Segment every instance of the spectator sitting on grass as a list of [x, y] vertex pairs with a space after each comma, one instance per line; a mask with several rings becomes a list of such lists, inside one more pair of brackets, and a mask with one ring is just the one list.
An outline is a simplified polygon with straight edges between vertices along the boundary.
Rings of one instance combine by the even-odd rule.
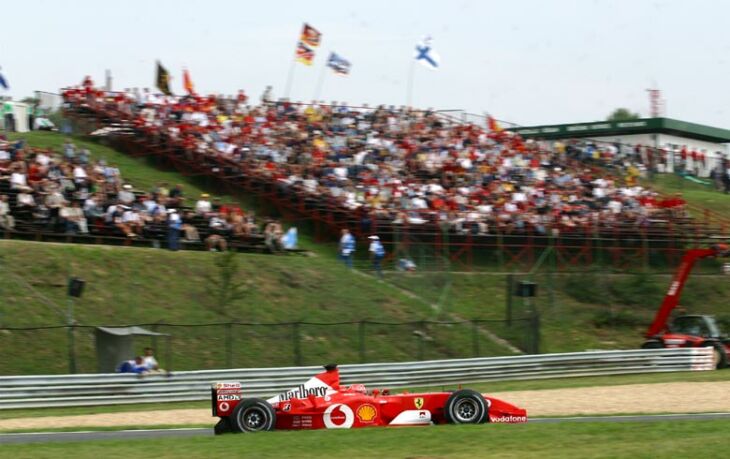
[[118, 373], [134, 373], [140, 375], [149, 372], [148, 368], [144, 364], [144, 360], [142, 356], [136, 356], [134, 359], [128, 360], [121, 363], [117, 370]]
[[154, 349], [149, 347], [144, 348], [143, 365], [150, 373], [165, 373], [165, 370], [161, 369], [154, 355]]

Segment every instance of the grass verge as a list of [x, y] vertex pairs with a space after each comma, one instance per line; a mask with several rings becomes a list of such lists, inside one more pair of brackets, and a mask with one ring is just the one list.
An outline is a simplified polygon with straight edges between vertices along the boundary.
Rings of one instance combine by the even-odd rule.
[[72, 456], [77, 459], [94, 458], [101, 456], [170, 458], [189, 457], [237, 457], [278, 458], [282, 457], [355, 458], [391, 457], [396, 458], [472, 458], [477, 457], [518, 458], [577, 458], [624, 457], [639, 458], [701, 456], [723, 456], [727, 449], [726, 440], [730, 421], [721, 420], [639, 423], [599, 423], [466, 426], [440, 426], [428, 428], [390, 429], [384, 428], [332, 431], [280, 432], [247, 436], [233, 435], [210, 437], [99, 441], [16, 445], [3, 445], [3, 455], [15, 458], [52, 458]]

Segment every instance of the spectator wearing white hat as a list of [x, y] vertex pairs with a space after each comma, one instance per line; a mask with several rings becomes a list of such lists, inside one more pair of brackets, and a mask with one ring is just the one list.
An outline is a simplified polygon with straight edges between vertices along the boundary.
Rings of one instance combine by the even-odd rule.
[[135, 200], [135, 196], [132, 190], [132, 185], [128, 184], [124, 184], [121, 191], [118, 194], [117, 198], [120, 203], [126, 205], [131, 205]]
[[196, 202], [195, 209], [196, 214], [204, 216], [212, 211], [212, 204], [209, 198], [209, 194], [205, 193], [200, 195], [200, 199]]
[[385, 255], [385, 250], [383, 245], [377, 235], [372, 235], [368, 238], [370, 241], [369, 252], [373, 264], [373, 268], [376, 273], [381, 280], [383, 277], [382, 268], [381, 264], [383, 259]]

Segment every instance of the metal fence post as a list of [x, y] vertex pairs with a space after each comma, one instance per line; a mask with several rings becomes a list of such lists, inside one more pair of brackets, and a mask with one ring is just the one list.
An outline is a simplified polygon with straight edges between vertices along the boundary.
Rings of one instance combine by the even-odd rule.
[[420, 333], [418, 335], [419, 339], [417, 360], [424, 360], [425, 350], [425, 339], [426, 335], [425, 328], [425, 322], [420, 320], [419, 325], [419, 329]]
[[472, 330], [472, 340], [473, 356], [478, 357], [480, 353], [479, 346], [479, 335], [478, 324], [476, 320], [471, 320]]
[[75, 324], [69, 324], [68, 329], [68, 353], [69, 369], [69, 373], [73, 374], [77, 373], [76, 355], [75, 348]]
[[225, 358], [226, 364], [226, 368], [233, 368], [232, 354], [233, 350], [232, 339], [233, 341], [232, 328], [233, 323], [229, 322], [225, 324], [225, 350], [226, 354]]
[[365, 321], [358, 321], [358, 341], [359, 359], [360, 363], [365, 363], [366, 359], [366, 354], [365, 331]]
[[[156, 354], [158, 351], [158, 344], [157, 337], [156, 335], [151, 337], [151, 346]], [[158, 331], [158, 324], [156, 323], [151, 325], [151, 330], [155, 333], [159, 332]]]
[[295, 321], [292, 325], [293, 355], [294, 366], [302, 366], [302, 359], [300, 343], [300, 323]]
[[68, 353], [69, 373], [73, 374], [77, 373], [77, 368], [75, 346], [75, 341], [74, 316], [73, 309], [74, 305], [73, 298], [69, 293], [68, 298], [67, 318], [68, 328]]
[[530, 353], [535, 354], [540, 354], [540, 320], [539, 313], [534, 309], [530, 319], [531, 345]]
[[512, 310], [513, 302], [514, 280], [514, 274], [507, 274], [506, 277], [506, 311], [505, 309], [507, 326], [511, 327], [512, 323]]

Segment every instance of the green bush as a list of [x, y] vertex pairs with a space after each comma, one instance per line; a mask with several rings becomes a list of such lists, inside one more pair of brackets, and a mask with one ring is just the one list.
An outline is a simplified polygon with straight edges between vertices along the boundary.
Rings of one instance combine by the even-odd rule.
[[638, 326], [643, 324], [642, 320], [630, 311], [623, 309], [616, 311], [609, 309], [602, 309], [593, 316], [593, 325], [598, 328], [625, 328]]
[[564, 289], [568, 296], [582, 303], [589, 304], [599, 304], [604, 305], [611, 304], [611, 299], [602, 287], [600, 277], [594, 273], [583, 273], [569, 276], [565, 280]]

